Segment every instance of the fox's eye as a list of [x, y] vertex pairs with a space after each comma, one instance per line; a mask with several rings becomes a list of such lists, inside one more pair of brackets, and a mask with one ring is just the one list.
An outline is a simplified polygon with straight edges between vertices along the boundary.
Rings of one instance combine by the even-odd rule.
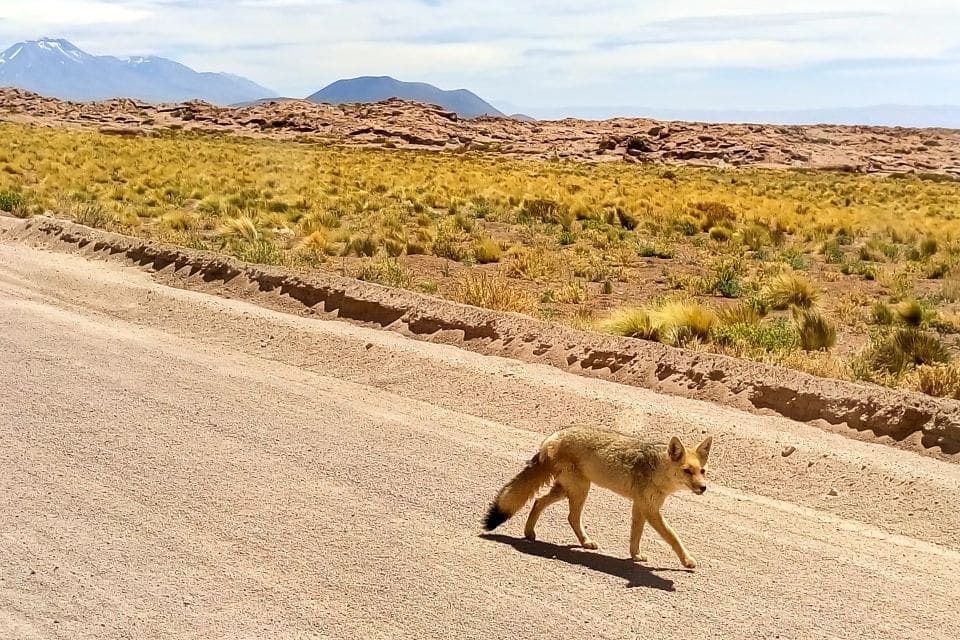
[[689, 475], [693, 475], [693, 473], [692, 469], [688, 468], [685, 468], [683, 472]]
[[706, 471], [705, 469], [701, 469], [701, 474], [704, 475], [705, 475]]

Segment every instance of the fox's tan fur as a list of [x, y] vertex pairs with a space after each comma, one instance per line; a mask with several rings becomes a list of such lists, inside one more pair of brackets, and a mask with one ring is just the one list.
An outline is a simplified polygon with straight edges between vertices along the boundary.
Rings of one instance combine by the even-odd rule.
[[566, 497], [569, 504], [568, 521], [581, 545], [589, 550], [598, 548], [581, 526], [581, 514], [591, 483], [609, 489], [631, 500], [633, 504], [629, 555], [635, 560], [645, 562], [646, 558], [640, 551], [640, 541], [645, 523], [649, 523], [673, 549], [685, 567], [694, 568], [696, 563], [672, 528], [661, 515], [660, 510], [667, 496], [685, 487], [700, 495], [706, 490], [705, 475], [712, 437], [705, 438], [695, 450], [688, 450], [676, 436], [666, 445], [646, 443], [631, 435], [595, 427], [572, 427], [558, 431], [546, 438], [524, 469], [500, 490], [489, 509], [484, 522], [485, 530], [492, 530], [517, 513], [544, 485], [553, 480], [550, 491], [535, 501], [526, 523], [525, 534], [528, 539], [535, 539], [535, 526], [544, 508]]

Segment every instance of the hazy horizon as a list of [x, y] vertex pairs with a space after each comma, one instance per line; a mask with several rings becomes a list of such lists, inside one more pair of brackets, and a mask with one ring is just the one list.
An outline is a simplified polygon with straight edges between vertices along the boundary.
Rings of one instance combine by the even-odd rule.
[[202, 71], [222, 71], [244, 76], [285, 96], [303, 97], [340, 78], [387, 75], [401, 80], [427, 82], [444, 89], [466, 88], [505, 111], [624, 109], [634, 107], [663, 111], [706, 110], [732, 112], [791, 111], [887, 105], [937, 106], [960, 103], [960, 7], [951, 2], [918, 0], [908, 7], [888, 0], [784, 1], [774, 11], [758, 0], [716, 1], [694, 0], [669, 8], [658, 3], [600, 0], [588, 8], [566, 0], [528, 2], [518, 9], [505, 2], [470, 2], [455, 0], [251, 0], [192, 2], [181, 0], [46, 0], [29, 4], [0, 0], [0, 41], [4, 48], [20, 40], [62, 36], [93, 55], [160, 55]]

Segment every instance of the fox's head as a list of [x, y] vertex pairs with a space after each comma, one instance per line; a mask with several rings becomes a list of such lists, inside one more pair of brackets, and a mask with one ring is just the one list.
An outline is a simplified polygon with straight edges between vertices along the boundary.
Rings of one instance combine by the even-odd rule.
[[668, 456], [673, 466], [674, 481], [678, 487], [686, 486], [699, 495], [706, 491], [706, 482], [705, 478], [707, 462], [712, 442], [712, 435], [706, 438], [692, 451], [687, 449], [678, 437], [674, 436], [670, 441], [668, 447]]

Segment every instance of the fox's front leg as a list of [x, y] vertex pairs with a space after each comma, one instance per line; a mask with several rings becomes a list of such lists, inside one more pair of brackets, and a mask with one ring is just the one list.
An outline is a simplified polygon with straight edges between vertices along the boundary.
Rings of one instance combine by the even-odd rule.
[[647, 556], [640, 552], [640, 543], [646, 519], [640, 504], [634, 502], [632, 510], [632, 517], [630, 539], [630, 556], [634, 561], [643, 562], [647, 561]]
[[675, 532], [658, 511], [647, 514], [647, 519], [658, 533], [673, 549], [679, 558], [684, 567], [692, 569], [696, 567], [696, 562], [686, 549]]

